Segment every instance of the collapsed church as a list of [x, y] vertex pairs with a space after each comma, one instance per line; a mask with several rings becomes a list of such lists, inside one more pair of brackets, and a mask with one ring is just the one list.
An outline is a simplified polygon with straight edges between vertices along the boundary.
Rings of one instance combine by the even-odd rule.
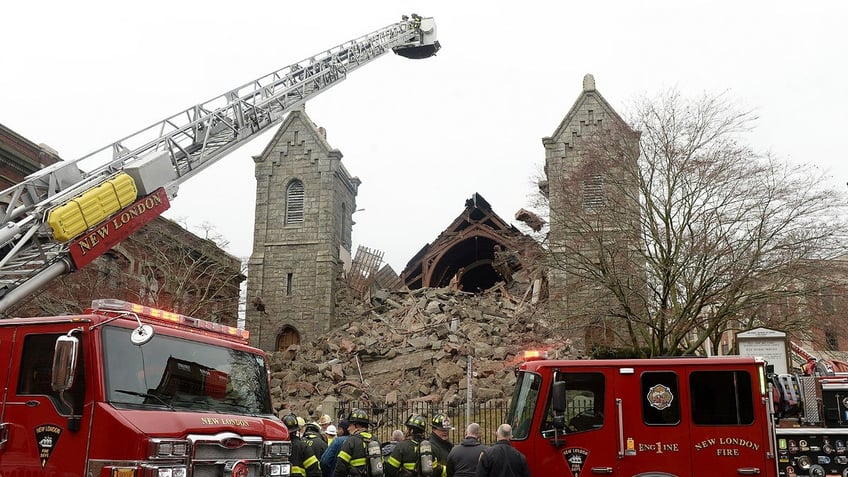
[[[256, 197], [253, 250], [248, 265], [246, 327], [251, 333], [252, 345], [271, 351], [281, 350], [342, 325], [334, 308], [343, 276], [353, 288], [364, 296], [374, 287], [399, 288], [447, 287], [474, 293], [511, 279], [513, 272], [527, 268], [536, 297], [566, 285], [564, 276], [547, 276], [541, 266], [542, 244], [499, 216], [482, 196], [473, 191], [456, 218], [436, 237], [419, 250], [399, 275], [388, 266], [381, 266], [382, 253], [361, 247], [353, 254], [351, 240], [353, 219], [360, 180], [349, 173], [342, 163], [342, 153], [327, 142], [325, 131], [317, 126], [302, 109], [291, 113], [262, 152], [255, 157]], [[579, 139], [583, 134], [622, 120], [596, 89], [593, 76], [585, 75], [582, 93], [551, 136], [543, 139], [547, 180], [539, 184], [542, 193], [547, 195], [553, 211], [561, 197], [550, 193], [552, 184], [562, 183], [564, 174], [568, 174], [580, 160]], [[544, 220], [522, 208], [513, 216], [535, 232], [541, 230]], [[580, 302], [571, 302], [567, 315], [580, 309]], [[552, 225], [549, 234], [563, 234]]]

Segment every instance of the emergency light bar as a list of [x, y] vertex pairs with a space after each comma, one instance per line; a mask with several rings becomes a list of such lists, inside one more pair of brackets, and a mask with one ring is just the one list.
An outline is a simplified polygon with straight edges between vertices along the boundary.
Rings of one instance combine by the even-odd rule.
[[151, 307], [115, 299], [94, 299], [91, 305], [91, 311], [100, 310], [132, 313], [152, 320], [175, 325], [179, 328], [194, 331], [201, 331], [208, 335], [215, 334], [229, 340], [249, 344], [249, 331], [221, 324]]
[[547, 359], [547, 351], [531, 350], [526, 350], [524, 353], [524, 361], [544, 360]]

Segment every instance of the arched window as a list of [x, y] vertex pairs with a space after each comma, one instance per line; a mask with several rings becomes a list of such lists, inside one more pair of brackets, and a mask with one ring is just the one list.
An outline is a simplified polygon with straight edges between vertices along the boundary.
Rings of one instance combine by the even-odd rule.
[[287, 187], [286, 194], [286, 207], [285, 224], [302, 224], [304, 220], [304, 188], [303, 183], [299, 180], [296, 179], [291, 181]]

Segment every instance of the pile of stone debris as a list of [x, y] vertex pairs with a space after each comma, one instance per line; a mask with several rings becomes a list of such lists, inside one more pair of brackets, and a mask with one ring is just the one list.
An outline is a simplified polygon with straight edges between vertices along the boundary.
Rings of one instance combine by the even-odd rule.
[[340, 401], [363, 401], [383, 405], [406, 404], [417, 402], [446, 405], [463, 404], [467, 398], [468, 369], [471, 362], [472, 401], [503, 405], [509, 398], [515, 381], [514, 369], [523, 357], [523, 351], [530, 348], [544, 348], [560, 357], [571, 356], [570, 341], [556, 332], [559, 327], [549, 326], [540, 305], [527, 299], [526, 287], [514, 281], [508, 288], [502, 282], [478, 295], [445, 288], [428, 288], [410, 291], [378, 292], [367, 303], [349, 298], [339, 306], [339, 314], [347, 323], [313, 342], [303, 342], [284, 351], [271, 354], [272, 392], [275, 408], [281, 414], [290, 410], [312, 416], [324, 399], [331, 396]]

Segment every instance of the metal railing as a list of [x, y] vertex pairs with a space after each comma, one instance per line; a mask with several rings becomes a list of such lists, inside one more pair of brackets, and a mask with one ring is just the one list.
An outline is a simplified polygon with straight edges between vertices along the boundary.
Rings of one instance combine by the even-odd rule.
[[[392, 431], [396, 429], [406, 431], [404, 423], [410, 414], [415, 413], [423, 415], [429, 424], [431, 418], [438, 413], [445, 413], [449, 418], [453, 428], [449, 433], [449, 440], [454, 444], [460, 443], [464, 436], [467, 425], [474, 421], [481, 426], [481, 441], [485, 444], [492, 444], [496, 441], [495, 434], [498, 426], [506, 422], [507, 406], [506, 402], [500, 405], [493, 405], [489, 403], [471, 403], [468, 407], [464, 404], [452, 406], [426, 403], [412, 403], [406, 406], [378, 406], [368, 402], [347, 401], [339, 403], [338, 416], [347, 416], [351, 410], [359, 408], [367, 411], [372, 423], [369, 431], [381, 442], [389, 442]], [[426, 435], [430, 434], [430, 426], [428, 425]]]

